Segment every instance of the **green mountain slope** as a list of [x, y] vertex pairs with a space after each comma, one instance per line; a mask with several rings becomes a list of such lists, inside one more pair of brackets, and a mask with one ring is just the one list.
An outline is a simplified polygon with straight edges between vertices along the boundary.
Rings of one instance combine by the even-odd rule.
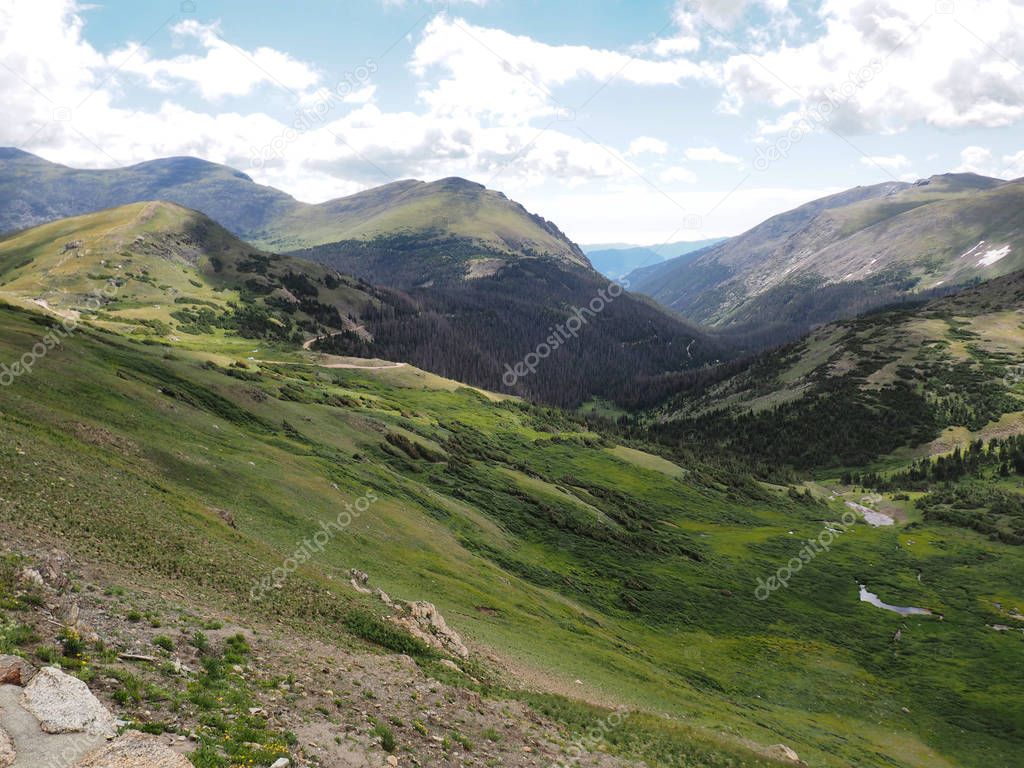
[[397, 245], [431, 250], [437, 279], [492, 274], [504, 261], [525, 257], [548, 258], [569, 266], [590, 267], [585, 255], [556, 226], [499, 193], [463, 179], [451, 178], [428, 183], [411, 180], [400, 181], [317, 205], [302, 203], [278, 190], [257, 184], [239, 170], [189, 157], [164, 158], [120, 169], [86, 170], [68, 168], [15, 149], [0, 149], [0, 233], [60, 218], [141, 201], [167, 200], [205, 213], [237, 235], [260, 246], [280, 252], [346, 242], [347, 246], [334, 246], [336, 268], [381, 282], [412, 284], [414, 279], [397, 265], [367, 263]]
[[1005, 182], [969, 174], [951, 174], [912, 184], [890, 184], [861, 188], [815, 202], [769, 220], [746, 233], [709, 250], [687, 263], [666, 263], [630, 277], [634, 288], [698, 321], [722, 325], [771, 322], [805, 326], [839, 318], [923, 292], [942, 290], [1011, 272], [1024, 266], [1024, 182]]
[[[468, 281], [459, 279], [405, 293], [376, 287], [308, 260], [269, 253], [240, 241], [206, 216], [168, 202], [132, 204], [35, 227], [0, 240], [0, 296], [38, 305], [73, 319], [82, 313], [112, 329], [145, 335], [180, 346], [208, 348], [210, 344], [239, 356], [278, 359], [296, 353], [304, 340], [324, 352], [405, 362], [473, 384], [563, 405], [577, 405], [596, 397], [627, 404], [652, 398], [647, 384], [675, 372], [698, 368], [729, 353], [731, 346], [645, 300], [610, 288], [608, 281], [582, 265], [569, 267], [548, 258], [514, 260], [496, 274]], [[575, 324], [551, 341], [555, 328], [565, 328], [571, 317]], [[517, 367], [528, 358], [532, 369]]]
[[[354, 279], [315, 264], [262, 251], [239, 240], [203, 214], [170, 203], [152, 202], [132, 204], [42, 225], [0, 240], [0, 296], [37, 304], [67, 318], [80, 319], [83, 313], [110, 328], [163, 338], [175, 332], [190, 337], [218, 337], [226, 343], [228, 330], [245, 339], [267, 339], [298, 346], [306, 338], [326, 333], [366, 334], [358, 319], [385, 301], [385, 295]], [[252, 344], [241, 340], [235, 346]]]
[[[365, 371], [264, 362], [233, 366], [234, 356], [143, 343], [85, 325], [0, 388], [0, 524], [5, 542], [61, 546], [109, 574], [150, 591], [175, 590], [231, 612], [239, 623], [272, 623], [302, 649], [304, 636], [347, 645], [362, 637], [414, 655], [425, 670], [487, 697], [513, 689], [567, 724], [564, 752], [543, 755], [544, 764], [571, 755], [572, 737], [611, 715], [550, 694], [557, 692], [623, 709], [622, 723], [611, 726], [602, 748], [658, 766], [767, 765], [752, 749], [785, 742], [810, 766], [983, 766], [1012, 764], [1022, 745], [1020, 641], [985, 625], [1006, 620], [989, 600], [1019, 601], [1020, 550], [961, 529], [928, 523], [909, 534], [929, 547], [901, 547], [907, 532], [857, 524], [767, 601], [756, 598], [754, 587], [844, 512], [835, 502], [798, 498], [707, 461], [673, 463], [635, 446], [621, 446], [562, 414], [471, 390], [408, 367]], [[347, 580], [354, 566], [394, 598], [432, 601], [469, 645], [471, 678], [451, 671], [387, 625], [379, 597], [357, 593]], [[56, 320], [34, 312], [0, 307], [0, 362], [11, 364], [60, 327]], [[252, 590], [343, 510], [372, 493], [374, 500], [256, 600]], [[455, 727], [421, 714], [422, 727], [392, 721], [405, 754], [430, 755], [431, 737]], [[859, 601], [857, 583], [866, 583], [894, 603], [927, 606], [945, 616], [904, 618]], [[326, 701], [313, 734], [329, 749], [335, 711], [363, 726], [359, 705]], [[230, 727], [215, 701], [194, 690], [179, 707], [205, 706], [208, 738]], [[4, 619], [19, 620], [3, 603]]]
[[908, 452], [930, 442], [936, 451], [951, 450], [953, 442], [1024, 431], [1024, 391], [1018, 369], [1024, 357], [1024, 272], [1017, 272], [931, 302], [820, 327], [799, 342], [770, 353], [738, 372], [725, 370], [708, 387], [663, 406], [659, 431], [672, 439], [715, 432], [722, 447], [764, 463], [767, 472], [787, 466], [802, 469], [863, 466], [897, 450]]
[[8, 232], [63, 218], [137, 202], [164, 200], [203, 212], [237, 235], [243, 236], [300, 205], [294, 198], [276, 189], [256, 184], [244, 173], [228, 167], [189, 157], [165, 158], [118, 169], [73, 169], [13, 148], [0, 148], [0, 199], [3, 203], [0, 219], [0, 232]]
[[[513, 258], [524, 256], [547, 257], [572, 265], [586, 267], [590, 265], [581, 250], [551, 223], [531, 213], [501, 193], [461, 178], [447, 178], [435, 182], [401, 181], [314, 206], [302, 206], [291, 215], [273, 222], [259, 239], [277, 249], [288, 251], [347, 240], [371, 242], [381, 239], [415, 238], [418, 249], [456, 243], [469, 250], [464, 256], [471, 258], [475, 249], [482, 256]], [[481, 265], [476, 272], [494, 271], [493, 265]]]

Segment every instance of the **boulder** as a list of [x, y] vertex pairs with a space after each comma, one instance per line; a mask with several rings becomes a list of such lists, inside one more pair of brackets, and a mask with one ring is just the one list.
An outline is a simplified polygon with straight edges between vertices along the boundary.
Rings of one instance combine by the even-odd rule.
[[15, 763], [16, 754], [13, 741], [6, 731], [0, 726], [0, 768], [10, 768]]
[[6, 655], [0, 655], [0, 685], [7, 684], [19, 686], [26, 686], [36, 673], [36, 669], [26, 661], [18, 656]]
[[111, 742], [91, 752], [76, 764], [76, 768], [192, 768], [191, 764], [186, 758], [170, 749], [159, 738], [136, 731], [126, 731], [123, 735]]
[[86, 734], [111, 738], [116, 735], [117, 730], [115, 718], [91, 692], [85, 683], [53, 667], [45, 667], [36, 674], [25, 688], [21, 700], [22, 706], [35, 716], [44, 732], [53, 734], [82, 732]]
[[362, 571], [352, 568], [350, 572], [351, 579], [350, 582], [353, 588], [358, 592], [362, 594], [371, 594], [372, 590], [368, 588], [369, 575]]
[[71, 559], [65, 551], [54, 549], [45, 559], [40, 569], [40, 573], [47, 584], [58, 591], [64, 591], [70, 584], [69, 574], [71, 567]]
[[26, 567], [21, 570], [18, 576], [19, 581], [22, 583], [41, 587], [46, 585], [42, 575], [35, 569]]
[[432, 603], [417, 601], [408, 604], [409, 611], [413, 619], [430, 635], [437, 638], [442, 649], [464, 658], [468, 657], [469, 653], [458, 634], [448, 626], [444, 618]]
[[775, 760], [792, 763], [798, 765], [803, 764], [795, 751], [789, 747], [783, 744], [777, 744], [767, 747], [764, 751], [765, 756]]

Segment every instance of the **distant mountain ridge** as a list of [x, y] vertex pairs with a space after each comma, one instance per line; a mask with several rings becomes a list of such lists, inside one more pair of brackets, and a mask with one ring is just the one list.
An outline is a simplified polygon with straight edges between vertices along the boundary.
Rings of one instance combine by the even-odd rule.
[[639, 269], [658, 264], [668, 259], [680, 257], [699, 251], [707, 247], [721, 242], [724, 238], [715, 238], [698, 241], [684, 241], [654, 245], [605, 244], [589, 246], [581, 246], [596, 270], [613, 279], [620, 279]]
[[[10, 147], [0, 149], [0, 232], [7, 232], [62, 218], [136, 202], [165, 200], [205, 213], [233, 233], [258, 246], [281, 252], [313, 248], [333, 243], [346, 243], [333, 250], [349, 254], [383, 238], [385, 249], [401, 238], [414, 238], [420, 246], [438, 245], [458, 251], [458, 265], [447, 264], [449, 276], [463, 277], [481, 271], [475, 259], [549, 258], [570, 267], [590, 268], [586, 255], [555, 225], [498, 192], [464, 179], [448, 178], [433, 182], [402, 180], [316, 205], [299, 202], [280, 190], [255, 183], [248, 175], [232, 168], [191, 157], [164, 158], [117, 169], [72, 169]], [[501, 265], [488, 263], [483, 272]], [[372, 269], [361, 276], [375, 278]]]
[[857, 188], [814, 201], [774, 217], [736, 237], [702, 252], [695, 258], [670, 261], [630, 274], [630, 286], [696, 321], [721, 326], [749, 323], [780, 323], [803, 327], [855, 314], [885, 303], [994, 277], [1024, 267], [1024, 182], [1006, 182], [972, 174], [947, 174], [914, 183], [890, 183]]

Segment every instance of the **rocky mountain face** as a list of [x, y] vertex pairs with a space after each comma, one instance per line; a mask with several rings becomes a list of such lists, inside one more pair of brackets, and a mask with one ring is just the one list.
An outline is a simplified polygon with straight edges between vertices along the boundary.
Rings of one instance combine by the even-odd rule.
[[631, 286], [696, 321], [720, 326], [773, 323], [801, 328], [858, 313], [877, 306], [933, 293], [1011, 272], [1024, 266], [1024, 182], [1005, 182], [971, 174], [947, 174], [911, 184], [896, 183], [857, 188], [813, 202], [773, 218], [739, 236], [703, 252], [695, 258], [657, 265], [630, 275]]

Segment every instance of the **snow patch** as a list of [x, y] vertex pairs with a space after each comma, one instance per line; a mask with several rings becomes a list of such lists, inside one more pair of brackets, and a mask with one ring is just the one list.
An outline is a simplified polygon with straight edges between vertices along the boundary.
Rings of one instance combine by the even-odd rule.
[[1001, 260], [1011, 252], [1010, 246], [1006, 246], [996, 249], [990, 249], [984, 253], [977, 263], [978, 267], [987, 267], [992, 265]]
[[981, 246], [985, 244], [986, 240], [982, 240], [967, 251], [963, 253], [960, 257], [962, 259], [966, 257], [972, 253], [976, 250]]

